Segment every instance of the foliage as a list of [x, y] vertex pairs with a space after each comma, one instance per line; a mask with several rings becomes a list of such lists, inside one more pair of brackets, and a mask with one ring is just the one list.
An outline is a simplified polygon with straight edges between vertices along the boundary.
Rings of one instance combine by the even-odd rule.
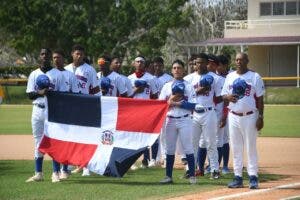
[[1, 67], [0, 70], [0, 78], [10, 78], [12, 76], [14, 78], [21, 78], [21, 75], [28, 77], [30, 73], [34, 70], [38, 68], [37, 66], [10, 66], [6, 67]]
[[[197, 184], [192, 186], [189, 184], [187, 179], [178, 178], [183, 174], [183, 170], [178, 169], [174, 170], [174, 184], [170, 185], [162, 185], [157, 182], [164, 177], [165, 169], [159, 168], [140, 169], [135, 171], [129, 171], [124, 177], [120, 179], [95, 175], [88, 177], [82, 177], [81, 174], [74, 174], [67, 180], [57, 183], [51, 183], [51, 161], [44, 161], [44, 176], [45, 180], [43, 182], [29, 183], [24, 182], [33, 172], [33, 161], [23, 160], [19, 161], [9, 160], [11, 161], [3, 160], [0, 163], [0, 193], [1, 199], [24, 199], [28, 200], [39, 199], [58, 199], [62, 200], [67, 199], [77, 200], [86, 199], [103, 199], [107, 200], [114, 199], [163, 199], [195, 193], [199, 193], [216, 189], [225, 188], [229, 182], [233, 179], [233, 174], [224, 175], [220, 180], [210, 180], [208, 176], [200, 177]], [[284, 177], [279, 175], [265, 174], [260, 174], [260, 182], [273, 180], [277, 180]], [[245, 173], [244, 173], [245, 180], [249, 179]]]
[[36, 55], [41, 47], [48, 47], [52, 49], [60, 48], [69, 53], [71, 48], [75, 43], [79, 43], [86, 47], [88, 55], [94, 60], [100, 55], [106, 53], [123, 56], [139, 54], [150, 56], [159, 52], [160, 47], [164, 45], [167, 34], [167, 30], [172, 27], [179, 27], [186, 24], [186, 14], [182, 8], [188, 0], [125, 0], [119, 1], [93, 0], [86, 1], [70, 0], [61, 1], [59, 0], [50, 0], [41, 1], [29, 0], [25, 1], [21, 0], [7, 0], [2, 2], [0, 9], [0, 32], [4, 34], [0, 41], [5, 41], [23, 55], [29, 52]]

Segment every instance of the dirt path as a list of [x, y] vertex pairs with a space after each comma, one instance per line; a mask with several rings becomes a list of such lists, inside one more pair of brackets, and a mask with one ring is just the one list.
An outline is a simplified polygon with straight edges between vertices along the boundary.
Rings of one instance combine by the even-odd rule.
[[[289, 197], [298, 196], [300, 197], [300, 138], [265, 138], [259, 137], [258, 142], [259, 162], [260, 172], [263, 173], [286, 175], [288, 178], [276, 181], [270, 181], [265, 183], [261, 183], [259, 190], [250, 191], [247, 187], [240, 189], [235, 189], [235, 190], [224, 188], [223, 189], [206, 192], [198, 193], [190, 195], [174, 198], [174, 200], [191, 199], [248, 199], [262, 199], [266, 200], [273, 199], [285, 199]], [[19, 160], [26, 159], [33, 159], [33, 137], [30, 135], [0, 135], [0, 160], [11, 159]], [[230, 166], [232, 162], [230, 159]], [[248, 184], [246, 180], [245, 185]]]

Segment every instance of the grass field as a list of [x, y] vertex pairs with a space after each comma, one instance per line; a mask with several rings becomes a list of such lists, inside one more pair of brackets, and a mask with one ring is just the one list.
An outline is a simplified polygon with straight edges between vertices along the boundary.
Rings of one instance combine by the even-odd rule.
[[[265, 125], [264, 129], [262, 131], [261, 136], [288, 137], [300, 137], [300, 105], [290, 105], [286, 106], [282, 105], [265, 105], [265, 117], [264, 121]], [[30, 123], [31, 115], [31, 105], [0, 105], [0, 134], [31, 134], [31, 121]]]
[[[179, 179], [183, 172], [182, 170], [175, 170], [173, 177], [175, 184], [162, 186], [158, 183], [164, 176], [164, 169], [160, 168], [142, 169], [134, 171], [130, 171], [121, 179], [93, 175], [89, 177], [81, 177], [81, 174], [72, 175], [68, 180], [57, 183], [51, 183], [51, 162], [47, 160], [44, 164], [45, 181], [37, 183], [25, 183], [25, 180], [33, 173], [33, 161], [0, 161], [0, 199], [4, 199], [8, 200], [17, 199], [31, 200], [36, 199], [60, 199], [58, 200], [70, 199], [74, 200], [91, 199], [163, 199], [176, 196], [210, 190], [226, 187], [227, 183], [231, 181], [233, 176], [232, 174], [227, 175], [218, 180], [209, 180], [208, 176], [199, 178], [197, 185], [190, 185], [186, 179]], [[281, 177], [277, 175], [260, 174], [260, 182], [279, 179]], [[244, 180], [247, 180], [246, 175]]]

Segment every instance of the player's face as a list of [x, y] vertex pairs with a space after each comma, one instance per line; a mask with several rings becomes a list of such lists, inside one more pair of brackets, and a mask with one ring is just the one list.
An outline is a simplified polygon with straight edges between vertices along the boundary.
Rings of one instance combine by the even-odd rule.
[[134, 66], [137, 72], [138, 71], [144, 70], [145, 65], [144, 61], [138, 60], [139, 61], [134, 61]]
[[60, 68], [64, 66], [64, 59], [62, 55], [57, 53], [54, 53], [52, 57], [53, 61], [53, 64], [58, 68]]
[[195, 68], [199, 71], [201, 72], [202, 71], [206, 71], [207, 69], [207, 62], [208, 64], [207, 60], [206, 60], [202, 58], [196, 58], [195, 61], [195, 66], [196, 64]]
[[83, 63], [84, 56], [84, 52], [79, 50], [75, 50], [72, 54], [73, 62], [75, 64], [79, 64]]
[[221, 63], [220, 62], [216, 70], [218, 73], [219, 74], [224, 75], [222, 74], [226, 74], [227, 67], [228, 66]]
[[164, 65], [163, 64], [158, 62], [154, 62], [153, 65], [154, 69], [154, 73], [158, 75], [162, 73], [163, 71]]
[[120, 59], [114, 59], [111, 64], [111, 69], [114, 71], [119, 71], [121, 67], [121, 63]]
[[41, 49], [39, 57], [40, 61], [42, 66], [50, 66], [51, 62], [51, 52], [49, 50], [45, 49]]
[[172, 74], [175, 79], [182, 79], [184, 75], [184, 67], [178, 63], [174, 63], [172, 66]]
[[216, 72], [217, 66], [217, 64], [213, 62], [208, 62], [207, 67], [208, 71], [215, 72]]
[[247, 69], [248, 61], [248, 59], [246, 55], [242, 54], [237, 54], [236, 57], [235, 63], [237, 67], [237, 69], [241, 69], [242, 70]]

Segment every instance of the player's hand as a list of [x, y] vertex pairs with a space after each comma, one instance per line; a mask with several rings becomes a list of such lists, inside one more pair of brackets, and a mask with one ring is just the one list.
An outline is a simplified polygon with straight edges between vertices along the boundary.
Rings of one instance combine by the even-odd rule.
[[107, 90], [103, 89], [101, 89], [102, 95], [106, 96], [105, 95], [109, 92]]
[[197, 95], [201, 95], [206, 93], [208, 90], [206, 87], [201, 87], [199, 86], [195, 91]]
[[171, 106], [180, 106], [180, 102], [183, 100], [183, 96], [180, 94], [174, 94], [176, 95], [171, 95], [169, 99], [168, 100], [168, 104]]
[[225, 116], [223, 116], [220, 122], [220, 123], [219, 127], [222, 128], [226, 125], [227, 117]]
[[134, 92], [135, 94], [139, 93], [143, 93], [145, 88], [143, 87], [136, 87], [134, 88]]
[[231, 102], [235, 103], [239, 100], [238, 99], [237, 95], [229, 94], [231, 95], [227, 95], [227, 97], [226, 97], [229, 102]]
[[256, 122], [256, 127], [259, 132], [262, 128], [263, 128], [264, 124], [263, 118], [261, 118], [259, 117]]
[[45, 89], [39, 90], [37, 92], [38, 94], [43, 96], [47, 94], [48, 90], [48, 88], [43, 88]]

